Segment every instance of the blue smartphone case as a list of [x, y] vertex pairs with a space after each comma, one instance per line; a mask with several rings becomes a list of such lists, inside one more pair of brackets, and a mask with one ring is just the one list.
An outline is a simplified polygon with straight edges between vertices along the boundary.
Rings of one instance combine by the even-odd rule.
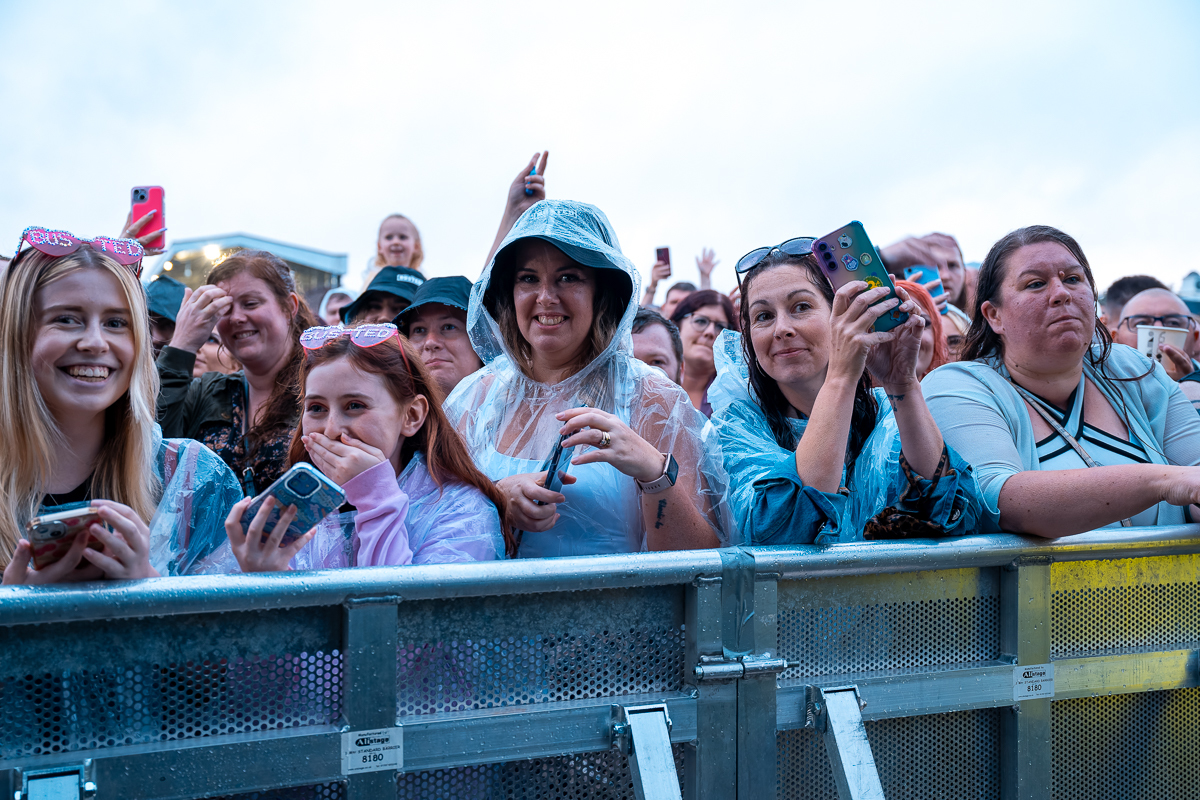
[[242, 526], [247, 529], [268, 496], [273, 496], [277, 502], [270, 512], [264, 528], [264, 541], [272, 532], [283, 510], [292, 505], [297, 506], [297, 513], [283, 537], [282, 544], [286, 545], [303, 535], [326, 516], [340, 507], [345, 501], [345, 492], [310, 464], [302, 462], [296, 464], [252, 501], [242, 518]]
[[[894, 285], [882, 261], [860, 222], [853, 221], [847, 225], [814, 241], [813, 252], [835, 290], [854, 280], [864, 281], [871, 287], [888, 287], [889, 294], [875, 303], [875, 305], [896, 296]], [[909, 318], [907, 313], [893, 310], [876, 320], [873, 330], [880, 332], [888, 331], [904, 323]]]

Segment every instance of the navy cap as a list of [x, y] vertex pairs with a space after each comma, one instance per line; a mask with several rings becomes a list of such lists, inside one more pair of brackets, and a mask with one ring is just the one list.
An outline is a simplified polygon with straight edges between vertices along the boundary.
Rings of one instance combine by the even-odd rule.
[[362, 307], [369, 294], [377, 291], [392, 294], [412, 303], [416, 296], [418, 289], [427, 281], [419, 271], [404, 267], [385, 266], [380, 270], [356, 300], [344, 307], [341, 312], [341, 318], [344, 323], [352, 320]]
[[161, 275], [146, 286], [146, 299], [149, 313], [163, 317], [174, 322], [182, 305], [186, 288], [184, 284], [166, 275]]
[[460, 275], [450, 277], [438, 277], [427, 280], [417, 291], [411, 305], [395, 318], [394, 323], [406, 336], [408, 325], [415, 315], [415, 311], [422, 306], [430, 304], [439, 304], [460, 309], [464, 312], [468, 310], [470, 295], [473, 283], [467, 278]]

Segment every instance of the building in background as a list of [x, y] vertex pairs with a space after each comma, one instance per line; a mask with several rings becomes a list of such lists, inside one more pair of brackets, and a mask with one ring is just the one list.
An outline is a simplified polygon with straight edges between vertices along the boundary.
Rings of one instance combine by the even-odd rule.
[[213, 266], [241, 249], [256, 249], [271, 252], [288, 263], [294, 274], [299, 295], [310, 299], [315, 296], [318, 300], [329, 289], [340, 285], [347, 271], [347, 254], [336, 254], [241, 233], [227, 235], [177, 240], [172, 242], [157, 264], [148, 270], [147, 281], [155, 280], [160, 275], [167, 275], [194, 289], [203, 284], [209, 271]]

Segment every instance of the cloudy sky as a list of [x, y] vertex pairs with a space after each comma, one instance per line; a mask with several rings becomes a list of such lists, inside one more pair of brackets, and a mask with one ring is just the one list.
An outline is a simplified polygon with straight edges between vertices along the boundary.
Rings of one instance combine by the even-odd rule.
[[8, 251], [29, 223], [60, 227], [85, 235], [119, 232], [133, 184], [164, 185], [171, 238], [243, 232], [350, 255], [352, 285], [374, 249], [377, 225], [391, 211], [408, 214], [422, 231], [428, 275], [477, 274], [495, 233], [507, 186], [535, 150], [549, 149], [548, 193], [595, 203], [610, 216], [628, 256], [648, 267], [658, 246], [671, 246], [678, 278], [695, 279], [694, 257], [704, 245], [718, 251], [717, 287], [733, 286], [732, 264], [744, 251], [798, 235], [824, 233], [859, 218], [879, 244], [938, 229], [958, 236], [968, 260], [981, 260], [996, 237], [1032, 222], [1057, 225], [1079, 238], [1103, 286], [1123, 273], [1150, 272], [1171, 283], [1200, 265], [1194, 244], [1200, 202], [1200, 4], [1190, 0], [1015, 2], [533, 3], [71, 2], [0, 0], [0, 96], [7, 101], [0, 133], [0, 243]]

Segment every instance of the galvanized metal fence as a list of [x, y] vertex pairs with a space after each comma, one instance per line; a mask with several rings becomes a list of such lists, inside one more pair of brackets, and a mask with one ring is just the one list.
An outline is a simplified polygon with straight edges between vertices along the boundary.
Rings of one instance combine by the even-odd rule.
[[889, 798], [1200, 798], [1200, 675], [1200, 526], [1095, 532], [1050, 544], [1007, 535], [943, 541], [731, 550], [269, 575], [163, 579], [102, 586], [0, 589], [0, 797], [193, 798], [604, 798], [682, 796], [686, 798], [812, 798], [882, 796]]

